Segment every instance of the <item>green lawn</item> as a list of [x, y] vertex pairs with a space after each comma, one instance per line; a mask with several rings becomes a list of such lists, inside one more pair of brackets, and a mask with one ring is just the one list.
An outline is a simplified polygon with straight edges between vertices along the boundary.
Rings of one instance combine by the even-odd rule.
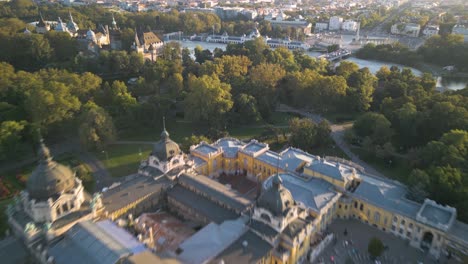
[[299, 117], [300, 119], [301, 115], [293, 113], [277, 112], [273, 112], [268, 123], [275, 126], [287, 126], [289, 125], [289, 121], [291, 118], [298, 117]]
[[349, 157], [338, 147], [332, 141], [332, 143], [325, 147], [312, 148], [310, 152], [309, 150], [309, 153], [323, 157], [328, 156], [332, 156], [347, 159], [349, 160]]
[[[261, 127], [270, 124], [276, 126], [288, 126], [289, 120], [296, 115], [293, 114], [277, 112], [273, 112], [269, 121], [269, 122], [262, 121], [251, 125], [236, 126], [228, 128], [229, 135], [233, 137], [237, 137], [242, 139], [259, 137], [265, 129]], [[173, 140], [180, 143], [184, 137], [192, 136], [192, 134], [199, 135], [206, 134], [210, 128], [207, 124], [195, 122], [189, 122], [181, 118], [177, 119], [170, 119], [166, 121], [166, 128]], [[119, 140], [144, 141], [155, 141], [159, 140], [162, 129], [162, 124], [158, 124], [153, 127], [145, 127], [131, 128], [119, 131]]]
[[395, 157], [392, 163], [385, 162], [381, 159], [378, 158], [374, 155], [369, 153], [365, 150], [361, 148], [357, 147], [352, 147], [351, 151], [356, 154], [364, 161], [386, 176], [390, 178], [404, 182], [408, 179], [408, 176], [411, 172], [412, 168], [408, 161], [404, 159], [399, 157]]
[[113, 177], [120, 177], [125, 176], [136, 173], [138, 169], [139, 165], [141, 161], [147, 158], [152, 148], [152, 145], [146, 144], [147, 145], [139, 144], [130, 144], [128, 145], [111, 145], [107, 147], [104, 151], [96, 153], [97, 157], [101, 160], [106, 168]]

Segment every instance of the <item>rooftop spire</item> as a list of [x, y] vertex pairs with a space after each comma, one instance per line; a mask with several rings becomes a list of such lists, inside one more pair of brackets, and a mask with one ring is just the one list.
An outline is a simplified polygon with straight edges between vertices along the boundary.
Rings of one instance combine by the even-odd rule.
[[165, 118], [163, 115], [163, 130], [161, 134], [161, 139], [167, 139], [169, 138], [169, 134], [166, 129], [165, 124]]
[[38, 129], [38, 133], [40, 145], [39, 146], [38, 152], [39, 160], [40, 163], [49, 163], [52, 161], [52, 157], [51, 157], [49, 148], [45, 145], [44, 140], [40, 132], [40, 129]]
[[69, 14], [71, 22], [75, 22], [73, 20], [73, 18], [70, 10], [69, 13]]

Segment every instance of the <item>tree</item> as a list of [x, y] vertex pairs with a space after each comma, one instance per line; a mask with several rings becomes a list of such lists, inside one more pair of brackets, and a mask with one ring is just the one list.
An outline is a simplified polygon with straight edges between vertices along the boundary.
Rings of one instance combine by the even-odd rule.
[[31, 117], [33, 122], [37, 123], [41, 126], [45, 126], [72, 118], [77, 110], [78, 111], [81, 105], [80, 101], [77, 97], [70, 93], [70, 89], [65, 84], [54, 81], [49, 82], [49, 83], [33, 87], [27, 94], [25, 105], [28, 112]]
[[373, 237], [369, 242], [368, 247], [368, 251], [372, 258], [374, 259], [378, 257], [382, 254], [384, 250], [384, 246], [381, 240], [375, 237]]
[[257, 100], [258, 106], [263, 118], [267, 119], [274, 108], [275, 107], [278, 95], [277, 90], [277, 85], [278, 81], [284, 77], [286, 73], [284, 69], [280, 65], [276, 64], [260, 64], [251, 68], [249, 76], [251, 89], [251, 93]]
[[[377, 79], [370, 71], [367, 67], [362, 69], [352, 72], [348, 75], [347, 83], [350, 88], [351, 102], [355, 110], [360, 112], [367, 111], [370, 107], [373, 100], [373, 96], [375, 89], [377, 86]], [[347, 74], [344, 69], [345, 72], [342, 74]]]
[[369, 136], [374, 144], [381, 145], [389, 141], [393, 133], [390, 121], [386, 117], [381, 114], [375, 113], [366, 113], [361, 116], [355, 121], [353, 125], [353, 129], [356, 133], [356, 134], [362, 138]]
[[317, 125], [311, 120], [307, 118], [292, 118], [289, 123], [290, 136], [289, 141], [292, 146], [306, 150], [310, 150], [316, 147], [324, 146], [330, 142], [330, 137], [329, 133], [331, 132], [329, 125], [326, 121], [323, 121]]
[[348, 61], [344, 60], [346, 61], [339, 62], [341, 63], [336, 67], [336, 74], [342, 76], [346, 79], [353, 73], [358, 71], [359, 70], [359, 66], [356, 63]]
[[235, 121], [242, 124], [251, 124], [256, 122], [260, 120], [261, 116], [257, 108], [257, 103], [256, 99], [252, 96], [244, 93], [241, 93], [234, 98], [234, 103], [233, 112]]
[[230, 92], [231, 88], [230, 84], [222, 83], [217, 76], [204, 75], [200, 77], [190, 76], [188, 82], [190, 92], [187, 95], [184, 102], [185, 106], [185, 116], [192, 121], [204, 121], [219, 127], [221, 125], [226, 123], [223, 120], [224, 115], [232, 108], [233, 104]]
[[106, 82], [98, 95], [97, 102], [101, 105], [108, 109], [108, 112], [114, 116], [120, 115], [124, 115], [129, 113], [131, 109], [137, 105], [136, 99], [128, 92], [127, 87], [122, 81], [114, 81], [111, 86]]
[[2, 160], [16, 157], [17, 155], [16, 150], [17, 152], [22, 136], [23, 132], [26, 126], [26, 121], [5, 121], [0, 123], [0, 160]]
[[103, 149], [106, 145], [115, 140], [116, 136], [116, 131], [113, 123], [112, 118], [104, 109], [98, 106], [91, 101], [84, 105], [82, 113], [80, 117], [79, 136], [82, 143], [85, 146], [89, 149], [95, 150], [99, 150]]
[[181, 143], [181, 150], [186, 153], [189, 153], [190, 149], [190, 147], [198, 144], [201, 142], [211, 143], [211, 141], [206, 137], [202, 135], [198, 136], [194, 135], [189, 136], [191, 137], [184, 137]]

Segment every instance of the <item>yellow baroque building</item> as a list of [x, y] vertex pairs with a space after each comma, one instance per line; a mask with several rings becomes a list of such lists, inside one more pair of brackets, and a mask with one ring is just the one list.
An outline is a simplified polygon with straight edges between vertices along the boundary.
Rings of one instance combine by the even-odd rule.
[[[245, 143], [233, 138], [223, 138], [211, 144], [203, 142], [190, 148], [190, 153], [194, 160], [196, 172], [215, 179], [222, 174], [245, 175], [248, 179], [260, 183], [264, 191], [257, 200], [252, 219], [258, 222], [259, 228], [252, 228], [252, 231], [263, 230], [263, 234], [258, 233], [264, 240], [269, 238], [264, 233], [275, 233], [267, 228], [277, 225], [296, 225], [297, 233], [276, 227], [276, 232], [280, 232], [282, 239], [278, 241], [280, 250], [275, 250], [261, 261], [265, 263], [294, 263], [303, 259], [309, 248], [310, 238], [324, 230], [336, 218], [354, 218], [408, 241], [411, 246], [422, 249], [438, 258], [441, 254], [468, 255], [468, 225], [456, 220], [457, 213], [455, 208], [438, 204], [434, 201], [427, 199], [422, 204], [406, 199], [407, 187], [398, 182], [369, 175], [360, 167], [351, 162], [331, 157], [318, 157], [295, 148], [289, 148], [279, 153], [269, 150], [268, 145], [255, 140]], [[307, 208], [303, 213], [300, 209], [290, 209], [297, 216], [293, 222], [288, 222], [287, 218], [269, 214], [273, 210], [265, 210], [260, 201], [273, 187], [278, 185], [278, 180], [281, 186], [291, 194], [291, 199], [286, 195], [277, 201], [297, 204], [301, 208]], [[300, 221], [309, 222], [301, 225]]]

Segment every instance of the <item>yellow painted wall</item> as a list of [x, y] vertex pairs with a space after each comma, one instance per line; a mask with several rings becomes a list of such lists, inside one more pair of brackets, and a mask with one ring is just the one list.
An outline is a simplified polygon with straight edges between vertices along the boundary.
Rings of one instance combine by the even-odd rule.
[[305, 174], [309, 176], [315, 177], [323, 179], [328, 182], [334, 185], [335, 186], [342, 188], [345, 188], [345, 182], [343, 181], [338, 180], [329, 176], [319, 173], [308, 168], [304, 168], [304, 174]]

